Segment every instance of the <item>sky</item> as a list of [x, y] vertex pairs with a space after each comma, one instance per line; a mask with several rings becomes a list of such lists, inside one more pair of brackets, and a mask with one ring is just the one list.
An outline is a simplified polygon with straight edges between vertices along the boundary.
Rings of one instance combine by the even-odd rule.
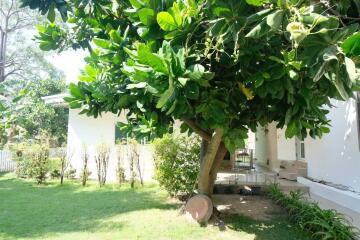
[[87, 52], [82, 50], [72, 51], [69, 51], [71, 50], [60, 53], [55, 53], [52, 55], [47, 57], [48, 60], [56, 67], [60, 70], [63, 71], [66, 77], [66, 83], [68, 84], [72, 82], [76, 82], [78, 81], [78, 77], [80, 74], [80, 70], [84, 68], [85, 64], [84, 58], [87, 54], [85, 53]]

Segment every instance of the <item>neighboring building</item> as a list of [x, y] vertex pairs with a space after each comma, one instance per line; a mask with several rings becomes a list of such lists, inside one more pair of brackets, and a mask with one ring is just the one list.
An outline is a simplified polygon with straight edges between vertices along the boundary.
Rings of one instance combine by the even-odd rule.
[[262, 165], [273, 171], [278, 172], [284, 171], [280, 166], [284, 161], [293, 161], [297, 160], [303, 162], [307, 167], [306, 176], [297, 178], [297, 181], [310, 187], [310, 192], [315, 198], [319, 197], [333, 202], [345, 208], [353, 210], [358, 216], [360, 222], [360, 113], [360, 98], [358, 94], [357, 100], [353, 99], [346, 102], [334, 100], [331, 103], [335, 106], [330, 111], [328, 118], [331, 119], [331, 131], [320, 139], [307, 138], [302, 141], [298, 139], [285, 139], [285, 130], [281, 129], [276, 129], [275, 123], [269, 125], [266, 130], [260, 127], [256, 135], [255, 152], [256, 164]]

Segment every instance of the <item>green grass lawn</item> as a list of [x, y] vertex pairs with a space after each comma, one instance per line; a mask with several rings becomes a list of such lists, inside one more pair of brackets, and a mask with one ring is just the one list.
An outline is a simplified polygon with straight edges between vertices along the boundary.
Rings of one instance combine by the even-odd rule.
[[143, 187], [139, 187], [134, 190], [126, 186], [108, 185], [101, 188], [94, 182], [90, 182], [89, 186], [82, 188], [78, 182], [67, 182], [62, 186], [53, 181], [43, 186], [38, 186], [32, 181], [18, 180], [10, 174], [0, 176], [0, 239], [61, 239], [65, 240], [120, 239], [204, 239], [208, 240], [215, 239], [227, 240], [232, 239], [255, 240], [279, 240], [306, 239], [284, 219], [279, 219], [267, 222], [259, 222], [240, 216], [230, 216], [225, 219], [227, 226], [226, 231], [220, 231], [216, 226], [200, 227], [196, 224], [187, 222], [184, 216], [179, 215], [179, 205], [170, 201], [164, 191], [159, 188], [157, 184], [150, 184]]

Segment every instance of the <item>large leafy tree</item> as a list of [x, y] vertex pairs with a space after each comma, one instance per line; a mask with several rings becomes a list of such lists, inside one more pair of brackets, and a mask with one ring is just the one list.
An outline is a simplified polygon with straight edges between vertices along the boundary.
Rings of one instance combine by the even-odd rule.
[[[158, 136], [170, 130], [175, 119], [182, 120], [181, 130], [198, 133], [202, 138], [204, 153], [201, 159], [198, 188], [201, 193], [211, 195], [213, 184], [221, 162], [227, 149], [231, 151], [243, 145], [249, 129], [256, 131], [257, 126], [275, 122], [279, 128], [286, 127], [286, 137], [319, 137], [328, 132], [330, 122], [326, 117], [331, 98], [345, 100], [353, 96], [353, 91], [359, 88], [359, 58], [360, 44], [359, 21], [360, 5], [358, 0], [335, 1], [283, 0], [177, 0], [115, 0], [111, 1], [103, 0], [23, 0], [24, 5], [39, 9], [52, 22], [40, 28], [39, 39], [41, 48], [45, 50], [64, 49], [68, 47], [89, 49], [91, 55], [86, 59], [88, 63], [78, 84], [69, 86], [72, 97], [66, 98], [71, 108], [82, 108], [81, 113], [96, 117], [103, 112], [120, 113], [123, 109], [127, 109], [128, 122], [126, 126], [133, 134]], [[67, 32], [54, 22], [54, 8], [59, 11], [64, 21], [71, 23], [72, 29]]]

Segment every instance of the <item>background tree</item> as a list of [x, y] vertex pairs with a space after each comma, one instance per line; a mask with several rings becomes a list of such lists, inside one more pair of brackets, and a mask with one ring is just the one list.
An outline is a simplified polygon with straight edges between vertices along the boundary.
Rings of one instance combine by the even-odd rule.
[[0, 83], [3, 82], [8, 78], [13, 75], [22, 77], [22, 69], [23, 63], [19, 61], [17, 54], [17, 50], [10, 47], [8, 43], [16, 37], [16, 32], [29, 26], [33, 25], [35, 21], [30, 15], [28, 10], [19, 8], [19, 1], [13, 0], [2, 0], [0, 3]]
[[329, 131], [330, 122], [326, 117], [331, 98], [345, 100], [353, 96], [353, 91], [359, 88], [359, 19], [360, 5], [357, 0], [336, 1], [282, 0], [223, 0], [175, 1], [171, 0], [121, 1], [46, 0], [42, 1], [23, 0], [23, 4], [52, 16], [55, 7], [74, 26], [68, 33], [55, 23], [47, 24], [40, 29], [38, 39], [43, 50], [62, 49], [66, 46], [74, 47], [74, 41], [81, 47], [90, 49], [91, 56], [86, 59], [88, 63], [79, 83], [70, 85], [72, 97], [66, 98], [71, 108], [82, 108], [81, 113], [96, 117], [103, 112], [119, 113], [123, 109], [128, 109], [128, 120], [127, 129], [137, 136], [145, 135], [158, 136], [171, 130], [175, 119], [182, 120], [182, 131], [196, 132], [202, 137], [204, 152], [200, 160], [198, 187], [200, 193], [211, 195], [215, 178], [227, 149], [231, 151], [243, 145], [249, 129], [256, 131], [257, 126], [277, 122], [277, 128], [286, 127], [286, 137], [320, 137]]
[[9, 139], [16, 140], [35, 138], [39, 133], [43, 131], [47, 132], [61, 143], [66, 140], [67, 110], [64, 108], [54, 107], [45, 105], [41, 97], [65, 91], [64, 74], [47, 61], [45, 53], [37, 48], [32, 37], [36, 32], [35, 24], [42, 21], [42, 17], [28, 9], [20, 8], [20, 0], [5, 0], [0, 2], [0, 109], [0, 136], [1, 134], [0, 147], [7, 143]]

